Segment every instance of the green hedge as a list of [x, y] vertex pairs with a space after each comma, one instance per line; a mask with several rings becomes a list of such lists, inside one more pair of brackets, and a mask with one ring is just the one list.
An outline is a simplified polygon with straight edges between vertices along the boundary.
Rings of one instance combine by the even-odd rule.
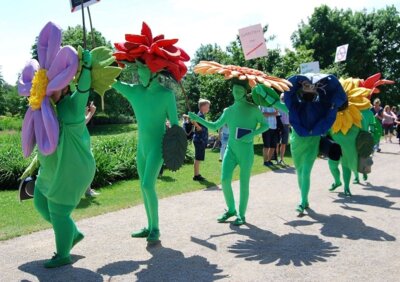
[[17, 131], [21, 130], [22, 126], [22, 118], [18, 117], [8, 116], [0, 116], [0, 131], [11, 130], [17, 130]]
[[[92, 138], [92, 149], [96, 162], [96, 173], [91, 187], [102, 187], [113, 183], [119, 180], [138, 178], [136, 163], [136, 146], [135, 137], [131, 134], [117, 134], [119, 135], [100, 136]], [[19, 182], [18, 179], [25, 169], [30, 163], [32, 158], [25, 159], [22, 154], [21, 147], [20, 135], [15, 134], [0, 135], [0, 190], [11, 190], [18, 189]], [[194, 156], [193, 152], [190, 148], [187, 152], [185, 163], [193, 163]]]

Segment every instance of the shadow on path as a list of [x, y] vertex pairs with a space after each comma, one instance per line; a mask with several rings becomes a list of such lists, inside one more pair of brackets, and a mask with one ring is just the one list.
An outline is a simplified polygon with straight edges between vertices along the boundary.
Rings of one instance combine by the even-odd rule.
[[[73, 265], [69, 265], [53, 269], [48, 269], [44, 268], [43, 264], [46, 260], [39, 260], [26, 263], [18, 267], [19, 270], [23, 271], [32, 275], [36, 276], [39, 281], [44, 282], [73, 281], [91, 281], [95, 282], [100, 281], [104, 281], [101, 275], [95, 272], [86, 269], [73, 267]], [[82, 256], [71, 255], [74, 262], [85, 257]], [[30, 281], [28, 280], [22, 280], [25, 281]]]
[[297, 267], [304, 266], [308, 266], [318, 262], [326, 262], [327, 258], [335, 256], [339, 249], [338, 247], [333, 245], [329, 242], [323, 240], [317, 236], [313, 235], [300, 234], [296, 233], [290, 233], [280, 236], [259, 228], [250, 224], [246, 224], [248, 228], [242, 228], [231, 225], [231, 229], [235, 230], [238, 234], [249, 237], [244, 240], [239, 240], [229, 248], [229, 252], [236, 254], [236, 257], [251, 261], [257, 261], [261, 264], [268, 264], [276, 262], [275, 266], [282, 266], [292, 264]]
[[339, 203], [345, 205], [352, 204], [370, 206], [389, 209], [394, 210], [400, 210], [400, 208], [395, 207], [391, 207], [396, 203], [383, 198], [377, 196], [367, 195], [354, 195], [350, 197], [346, 197], [343, 193], [339, 193], [339, 199], [334, 200], [334, 203]]
[[374, 186], [369, 183], [365, 186], [364, 190], [377, 192], [381, 192], [387, 194], [386, 197], [391, 198], [400, 198], [400, 188], [398, 189], [396, 189], [384, 186]]
[[312, 209], [308, 209], [308, 214], [304, 217], [308, 217], [312, 219], [312, 221], [306, 220], [295, 220], [284, 224], [294, 227], [303, 226], [309, 226], [315, 224], [323, 224], [320, 230], [322, 235], [327, 237], [344, 238], [352, 240], [357, 240], [362, 239], [374, 241], [394, 241], [397, 239], [395, 237], [383, 231], [373, 227], [367, 226], [360, 218], [354, 217], [350, 217], [342, 215], [337, 214], [329, 215], [324, 215], [315, 213]]
[[209, 263], [206, 258], [197, 255], [189, 257], [185, 257], [182, 252], [168, 248], [163, 247], [161, 244], [155, 246], [147, 247], [148, 252], [153, 256], [149, 260], [136, 262], [132, 261], [123, 261], [110, 263], [98, 269], [98, 272], [104, 275], [113, 276], [125, 275], [133, 272], [137, 270], [142, 266], [142, 269], [136, 274], [138, 281], [214, 281], [226, 277], [226, 275], [219, 274], [224, 270], [218, 269], [217, 265]]

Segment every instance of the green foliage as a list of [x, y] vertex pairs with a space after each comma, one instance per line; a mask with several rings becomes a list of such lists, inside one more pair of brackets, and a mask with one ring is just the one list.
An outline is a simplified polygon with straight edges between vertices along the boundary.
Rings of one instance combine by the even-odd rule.
[[12, 130], [19, 131], [21, 130], [22, 126], [22, 119], [18, 117], [12, 116], [0, 116], [0, 131]]
[[31, 162], [31, 158], [25, 159], [22, 154], [21, 145], [20, 134], [4, 134], [0, 136], [0, 190], [17, 189], [19, 184], [18, 179], [21, 176], [25, 169]]
[[[96, 174], [92, 184], [93, 187], [98, 187], [108, 185], [122, 179], [131, 179], [137, 177], [136, 162], [136, 154], [135, 137], [131, 134], [120, 134], [114, 135], [96, 137], [92, 138], [92, 149], [96, 162]], [[32, 156], [26, 160], [22, 155], [20, 134], [5, 134], [0, 136], [0, 190], [17, 189], [19, 184], [19, 178], [31, 162]]]
[[126, 134], [119, 134], [121, 135], [109, 136], [101, 136], [101, 138], [93, 138], [92, 149], [96, 162], [96, 173], [91, 187], [98, 187], [112, 184], [116, 181], [124, 179], [131, 179], [137, 177], [136, 158], [136, 149], [135, 140], [132, 135]]
[[[313, 58], [319, 61], [321, 67], [324, 71], [338, 75], [366, 78], [375, 73], [381, 72], [385, 78], [396, 80], [397, 84], [381, 87], [383, 93], [379, 96], [384, 104], [396, 105], [400, 103], [400, 97], [398, 94], [400, 91], [400, 62], [399, 58], [400, 34], [400, 15], [394, 6], [387, 6], [386, 8], [370, 12], [365, 10], [361, 11], [341, 10], [323, 5], [316, 8], [309, 19], [308, 23], [301, 22], [298, 30], [292, 36], [293, 45], [297, 49], [302, 48], [306, 50], [314, 50]], [[334, 63], [334, 59], [336, 47], [343, 44], [349, 44], [349, 48], [346, 63]]]

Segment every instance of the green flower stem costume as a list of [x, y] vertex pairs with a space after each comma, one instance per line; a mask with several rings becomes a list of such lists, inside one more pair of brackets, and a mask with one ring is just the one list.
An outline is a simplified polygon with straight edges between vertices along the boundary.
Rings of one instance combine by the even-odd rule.
[[137, 151], [137, 165], [140, 181], [140, 185], [144, 201], [148, 222], [148, 227], [132, 234], [133, 237], [147, 237], [148, 241], [158, 241], [159, 235], [158, 201], [155, 189], [156, 181], [161, 167], [163, 163], [162, 146], [165, 130], [165, 123], [167, 118], [170, 122], [171, 126], [179, 125], [177, 114], [175, 95], [172, 91], [161, 85], [156, 77], [158, 75], [153, 73], [144, 65], [138, 63], [138, 70], [140, 85], [131, 85], [120, 82], [117, 82], [112, 86], [129, 101], [135, 113], [138, 125], [138, 131], [139, 137]]
[[[221, 181], [226, 204], [228, 209], [225, 213], [218, 218], [218, 222], [224, 222], [231, 217], [236, 215], [235, 225], [243, 225], [246, 221], [246, 212], [249, 195], [249, 184], [254, 157], [254, 151], [253, 140], [255, 136], [267, 130], [268, 126], [263, 115], [257, 106], [276, 107], [287, 112], [287, 109], [284, 104], [280, 103], [279, 95], [275, 92], [274, 88], [282, 92], [289, 89], [290, 82], [276, 77], [272, 77], [260, 71], [244, 67], [229, 65], [222, 65], [218, 63], [210, 61], [202, 61], [194, 67], [194, 72], [201, 74], [221, 74], [225, 76], [225, 79], [232, 79], [233, 83], [232, 93], [234, 97], [234, 104], [226, 109], [218, 120], [214, 122], [208, 122], [193, 113], [189, 113], [189, 117], [194, 121], [198, 122], [210, 129], [216, 131], [226, 123], [230, 131], [227, 148], [223, 157]], [[240, 169], [240, 195], [239, 214], [237, 215], [231, 182], [234, 169], [239, 165]], [[247, 102], [247, 89], [252, 88], [251, 98], [253, 103]]]
[[83, 234], [79, 231], [71, 217], [71, 213], [78, 204], [83, 195], [93, 179], [95, 172], [95, 161], [90, 148], [90, 136], [85, 123], [85, 110], [89, 95], [89, 91], [91, 83], [91, 74], [89, 69], [91, 64], [91, 60], [89, 52], [85, 52], [83, 59], [85, 68], [82, 71], [78, 84], [78, 90], [74, 92], [71, 96], [66, 96], [59, 101], [56, 106], [60, 127], [59, 142], [56, 150], [53, 154], [46, 156], [39, 152], [38, 155], [40, 166], [35, 186], [34, 199], [34, 203], [35, 207], [45, 220], [52, 224], [55, 235], [57, 252], [55, 257], [44, 265], [47, 267], [56, 267], [64, 264], [71, 263], [70, 251], [74, 245], [84, 238]]
[[[238, 84], [234, 84], [232, 92], [235, 100], [234, 104], [226, 109], [218, 120], [214, 122], [208, 122], [193, 113], [189, 113], [189, 117], [193, 120], [203, 125], [212, 130], [216, 131], [226, 123], [230, 131], [227, 148], [223, 159], [221, 180], [223, 192], [228, 209], [226, 213], [219, 218], [219, 222], [224, 222], [228, 217], [236, 215], [236, 211], [234, 197], [231, 184], [232, 180], [233, 172], [236, 166], [240, 166], [240, 194], [239, 215], [234, 223], [239, 225], [245, 223], [245, 218], [249, 194], [249, 185], [254, 156], [254, 151], [253, 140], [255, 136], [267, 130], [268, 126], [261, 112], [256, 105], [247, 102], [246, 97], [246, 88]], [[241, 129], [252, 131], [237, 140], [237, 132]]]
[[[175, 96], [174, 92], [161, 85], [158, 79], [159, 73], [165, 73], [177, 81], [181, 80], [187, 70], [184, 61], [189, 61], [189, 57], [181, 48], [174, 46], [178, 39], [165, 39], [163, 34], [153, 37], [152, 32], [148, 25], [143, 22], [141, 34], [125, 34], [125, 42], [114, 44], [117, 51], [114, 55], [121, 67], [128, 63], [136, 64], [140, 85], [130, 85], [118, 81], [112, 86], [129, 101], [134, 111], [138, 126], [137, 166], [144, 203], [149, 226], [131, 234], [134, 238], [147, 238], [147, 242], [157, 242], [160, 236], [158, 212], [158, 201], [155, 186], [160, 169], [164, 161], [171, 170], [177, 170], [180, 166], [173, 159], [177, 152], [176, 148], [181, 147], [182, 163], [186, 151], [187, 139], [183, 129], [179, 127]], [[166, 122], [168, 118], [172, 128], [166, 131]], [[180, 142], [175, 133], [179, 134], [184, 142]], [[171, 159], [172, 166], [169, 165]]]

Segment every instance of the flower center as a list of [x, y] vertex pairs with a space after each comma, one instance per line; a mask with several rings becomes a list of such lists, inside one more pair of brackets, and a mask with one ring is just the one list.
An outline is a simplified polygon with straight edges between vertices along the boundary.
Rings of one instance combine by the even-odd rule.
[[47, 73], [47, 69], [39, 69], [35, 74], [32, 81], [32, 86], [30, 92], [30, 97], [28, 98], [29, 104], [29, 105], [32, 109], [33, 110], [37, 110], [41, 108], [41, 105], [43, 100], [46, 95], [46, 91], [48, 83]]

